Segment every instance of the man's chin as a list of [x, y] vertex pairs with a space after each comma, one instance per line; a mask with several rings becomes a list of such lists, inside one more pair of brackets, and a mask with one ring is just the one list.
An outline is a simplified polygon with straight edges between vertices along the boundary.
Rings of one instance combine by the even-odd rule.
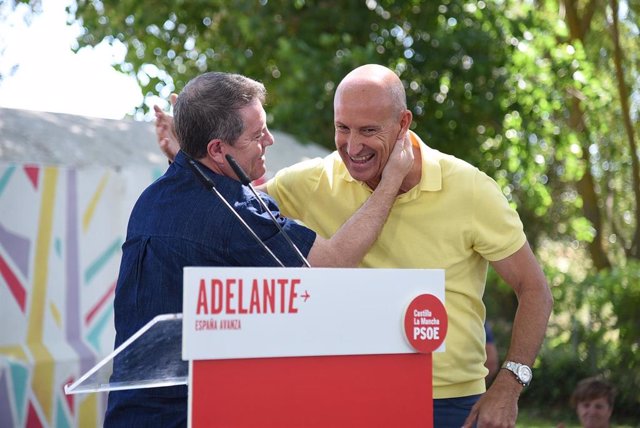
[[250, 179], [251, 178], [253, 182], [254, 181], [264, 177], [266, 173], [266, 168], [261, 168], [252, 172]]
[[370, 167], [366, 167], [361, 165], [358, 165], [351, 163], [347, 169], [350, 175], [356, 180], [365, 182], [371, 179], [376, 174], [372, 173], [372, 172]]

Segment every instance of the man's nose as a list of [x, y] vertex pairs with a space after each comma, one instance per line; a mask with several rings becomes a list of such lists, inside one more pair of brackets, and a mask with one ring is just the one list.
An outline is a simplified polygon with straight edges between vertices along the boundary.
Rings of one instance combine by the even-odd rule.
[[358, 155], [362, 148], [362, 144], [361, 143], [358, 135], [351, 133], [347, 140], [347, 153], [350, 155]]
[[263, 144], [266, 148], [267, 147], [274, 144], [274, 138], [272, 134], [267, 130], [263, 138]]

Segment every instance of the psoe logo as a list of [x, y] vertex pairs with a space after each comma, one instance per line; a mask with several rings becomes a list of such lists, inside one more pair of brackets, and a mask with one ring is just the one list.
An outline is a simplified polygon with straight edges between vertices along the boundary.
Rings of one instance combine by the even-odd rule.
[[412, 347], [419, 353], [430, 353], [435, 351], [443, 342], [447, 333], [448, 321], [445, 307], [442, 303], [436, 296], [429, 294], [421, 294], [413, 299], [409, 305], [405, 313], [404, 325], [406, 338]]

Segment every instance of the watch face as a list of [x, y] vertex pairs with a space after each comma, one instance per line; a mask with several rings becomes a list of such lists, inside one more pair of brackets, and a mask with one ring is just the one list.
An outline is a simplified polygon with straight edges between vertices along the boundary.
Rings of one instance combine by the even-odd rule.
[[526, 383], [530, 382], [532, 377], [532, 373], [528, 366], [520, 366], [518, 369], [518, 377], [525, 383]]

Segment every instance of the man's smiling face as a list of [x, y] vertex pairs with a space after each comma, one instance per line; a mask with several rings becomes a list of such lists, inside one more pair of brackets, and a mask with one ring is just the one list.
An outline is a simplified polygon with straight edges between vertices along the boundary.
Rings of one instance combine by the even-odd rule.
[[359, 86], [343, 88], [336, 93], [334, 104], [335, 145], [350, 174], [354, 179], [367, 183], [373, 190], [380, 181], [383, 170], [397, 140], [401, 129], [400, 118], [388, 99], [375, 91]]

